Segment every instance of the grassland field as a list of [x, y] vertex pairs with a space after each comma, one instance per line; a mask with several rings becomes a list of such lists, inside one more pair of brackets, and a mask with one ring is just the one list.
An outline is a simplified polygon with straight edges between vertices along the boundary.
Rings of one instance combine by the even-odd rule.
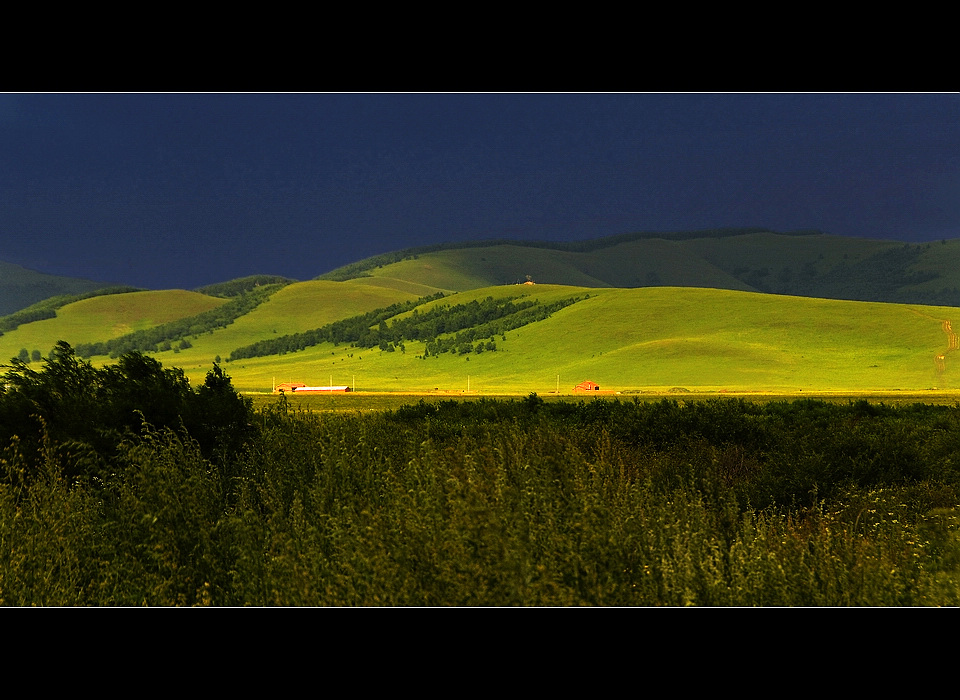
[[[190, 349], [153, 353], [165, 366], [181, 366], [193, 383], [200, 383], [217, 357], [239, 391], [268, 395], [279, 382], [299, 381], [309, 385], [348, 385], [359, 393], [398, 392], [445, 395], [572, 395], [573, 386], [584, 380], [596, 381], [603, 391], [630, 395], [669, 395], [678, 393], [800, 395], [900, 395], [907, 391], [931, 397], [960, 390], [960, 374], [952, 323], [960, 321], [960, 309], [950, 307], [829, 300], [718, 289], [676, 287], [602, 288], [544, 284], [491, 286], [454, 293], [420, 307], [422, 313], [437, 305], [460, 304], [487, 298], [530, 298], [544, 303], [577, 296], [580, 300], [543, 320], [495, 337], [497, 351], [462, 356], [448, 353], [423, 359], [425, 343], [409, 341], [396, 353], [326, 343], [292, 353], [225, 362], [232, 350], [262, 339], [312, 330], [332, 321], [447, 289], [414, 283], [407, 279], [376, 276], [341, 282], [318, 280], [289, 285], [274, 294], [267, 302], [225, 328], [190, 338]], [[173, 290], [98, 297], [62, 307], [55, 318], [25, 325], [0, 337], [0, 357], [15, 357], [21, 348], [45, 353], [60, 338], [73, 344], [103, 340], [212, 308], [224, 300], [190, 292]], [[94, 364], [110, 363], [109, 357], [95, 357]], [[453, 287], [465, 282], [452, 278], [446, 281]]]
[[[351, 386], [359, 391], [453, 392], [469, 391], [485, 394], [569, 393], [582, 380], [596, 381], [605, 392], [670, 392], [675, 388], [709, 392], [757, 392], [794, 394], [812, 391], [874, 393], [955, 389], [950, 340], [942, 325], [956, 309], [809, 299], [715, 290], [652, 288], [633, 290], [576, 288], [540, 285], [523, 291], [545, 302], [566, 295], [590, 296], [542, 321], [510, 332], [497, 340], [498, 352], [464, 356], [444, 355], [422, 359], [423, 343], [406, 343], [405, 352], [390, 353], [325, 344], [287, 355], [247, 359], [226, 366], [239, 389], [264, 392], [282, 381]], [[518, 294], [515, 286], [461, 292], [447, 303], [461, 303], [490, 294]], [[943, 354], [941, 371], [936, 358]]]

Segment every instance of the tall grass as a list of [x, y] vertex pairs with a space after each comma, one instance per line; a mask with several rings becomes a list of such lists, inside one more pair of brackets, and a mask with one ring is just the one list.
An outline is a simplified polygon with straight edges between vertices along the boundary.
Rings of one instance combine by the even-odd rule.
[[0, 601], [7, 605], [626, 606], [860, 606], [955, 605], [960, 603], [960, 558], [957, 425], [960, 407], [896, 409], [867, 405], [831, 406], [814, 402], [760, 406], [732, 401], [644, 404], [633, 402], [545, 403], [533, 395], [524, 400], [422, 403], [380, 414], [302, 412], [283, 401], [256, 414], [257, 436], [242, 455], [228, 462], [207, 459], [183, 434], [158, 430], [123, 445], [117, 474], [99, 483], [64, 481], [68, 451], [44, 448], [44, 469], [29, 484], [17, 476], [23, 457], [14, 443], [0, 457]]

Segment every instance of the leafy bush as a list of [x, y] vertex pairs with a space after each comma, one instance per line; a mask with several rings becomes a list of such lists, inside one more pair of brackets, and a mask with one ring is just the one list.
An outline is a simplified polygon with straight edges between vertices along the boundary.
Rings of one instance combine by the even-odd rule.
[[[9, 438], [0, 456], [0, 603], [22, 605], [672, 605], [729, 606], [958, 605], [960, 596], [960, 430], [960, 407], [890, 407], [867, 404], [704, 402], [546, 401], [533, 394], [519, 401], [423, 401], [385, 413], [308, 413], [282, 399], [253, 415], [241, 410], [227, 378], [216, 366], [203, 387], [185, 394], [184, 427], [203, 413], [211, 432], [173, 427], [131, 429], [114, 442], [111, 475], [100, 481], [70, 479], [87, 454], [73, 432], [47, 432], [40, 442]], [[78, 401], [82, 386], [114, 384], [81, 361], [61, 356], [46, 366], [42, 381]], [[180, 387], [176, 374], [165, 374], [141, 357], [131, 357], [111, 372], [168, 396]], [[254, 433], [241, 445], [227, 438], [248, 420]], [[115, 396], [116, 424], [133, 409]], [[162, 415], [161, 406], [136, 409]]]

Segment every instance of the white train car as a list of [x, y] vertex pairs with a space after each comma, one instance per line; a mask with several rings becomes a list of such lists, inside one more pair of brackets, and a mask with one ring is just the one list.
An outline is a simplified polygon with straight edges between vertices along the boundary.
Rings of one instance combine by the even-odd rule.
[[306, 393], [340, 393], [352, 391], [351, 390], [350, 386], [301, 386], [291, 388], [291, 393], [301, 394]]

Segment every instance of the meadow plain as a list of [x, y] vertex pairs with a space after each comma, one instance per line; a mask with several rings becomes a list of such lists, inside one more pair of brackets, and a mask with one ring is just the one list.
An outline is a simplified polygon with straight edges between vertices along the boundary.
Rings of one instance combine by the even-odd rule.
[[[655, 287], [634, 289], [574, 287], [559, 285], [509, 285], [458, 292], [419, 306], [418, 311], [490, 298], [529, 299], [545, 304], [564, 299], [579, 299], [545, 319], [495, 336], [496, 351], [470, 354], [445, 353], [424, 358], [426, 342], [407, 341], [396, 351], [323, 343], [295, 352], [229, 361], [231, 352], [252, 342], [307, 331], [341, 318], [413, 299], [430, 288], [411, 290], [357, 280], [349, 282], [312, 281], [285, 286], [254, 310], [225, 327], [189, 337], [190, 347], [151, 353], [164, 364], [180, 366], [196, 384], [216, 360], [228, 369], [238, 390], [269, 393], [279, 382], [298, 381], [311, 385], [347, 385], [361, 392], [476, 392], [489, 395], [568, 394], [581, 381], [589, 380], [612, 392], [668, 392], [672, 390], [769, 393], [949, 391], [960, 388], [953, 321], [960, 319], [960, 310], [950, 307], [818, 299], [714, 289]], [[23, 348], [45, 352], [59, 339], [75, 344], [153, 325], [218, 305], [222, 300], [188, 292], [144, 292], [89, 299], [65, 306], [55, 318], [27, 324], [0, 337], [0, 352], [12, 358]], [[110, 359], [92, 356], [94, 363]]]
[[[539, 285], [534, 288], [512, 286], [472, 290], [430, 304], [461, 303], [494, 295], [529, 296], [545, 303], [559, 297], [578, 297], [582, 299], [542, 321], [496, 336], [497, 351], [464, 355], [447, 354], [424, 358], [425, 343], [406, 342], [402, 353], [322, 344], [294, 353], [239, 360], [228, 364], [237, 387], [244, 391], [267, 391], [280, 381], [348, 385], [360, 391], [468, 391], [492, 394], [569, 393], [580, 381], [595, 381], [603, 391], [704, 391], [800, 393], [807, 391], [887, 392], [955, 389], [951, 334], [943, 328], [958, 311], [952, 308], [820, 300], [741, 292], [678, 288], [594, 289]], [[213, 335], [178, 358], [190, 376], [200, 376], [216, 353], [228, 358], [229, 349]]]

